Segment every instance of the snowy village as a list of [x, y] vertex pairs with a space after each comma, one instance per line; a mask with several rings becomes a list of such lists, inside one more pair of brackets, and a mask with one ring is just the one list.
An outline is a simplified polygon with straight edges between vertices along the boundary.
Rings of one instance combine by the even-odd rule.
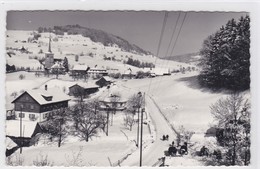
[[[82, 23], [62, 26], [37, 25], [37, 29], [26, 30], [7, 26], [6, 37], [6, 80], [5, 84], [6, 108], [5, 134], [6, 160], [6, 166], [96, 166], [116, 167], [131, 166], [168, 167], [177, 166], [231, 166], [235, 165], [244, 166], [250, 165], [250, 75], [249, 71], [250, 25], [249, 16], [244, 13], [227, 14], [221, 25], [217, 25], [199, 44], [200, 48], [196, 52], [177, 56], [175, 53], [182, 38], [191, 34], [183, 33], [192, 22], [188, 19], [200, 14], [189, 12], [170, 12], [154, 12], [161, 16], [155, 41], [157, 46], [153, 53], [129, 42], [115, 33], [111, 34], [99, 29], [89, 28]], [[7, 14], [7, 25], [16, 20], [8, 19], [8, 15], [15, 15], [15, 11]], [[161, 51], [165, 55], [159, 57]], [[23, 14], [20, 10], [16, 15]]]

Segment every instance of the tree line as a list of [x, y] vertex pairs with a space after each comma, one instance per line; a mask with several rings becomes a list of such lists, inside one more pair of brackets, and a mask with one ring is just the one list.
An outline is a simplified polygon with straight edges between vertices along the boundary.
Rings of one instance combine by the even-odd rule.
[[123, 62], [126, 64], [128, 64], [139, 68], [143, 68], [148, 67], [149, 68], [153, 68], [156, 66], [152, 63], [146, 62], [140, 62], [140, 61], [136, 59], [128, 58], [128, 60]]
[[217, 89], [223, 88], [238, 91], [249, 89], [250, 85], [250, 73], [249, 69], [250, 65], [250, 51], [249, 53], [250, 45], [250, 20], [249, 16], [241, 17], [238, 22], [233, 19], [229, 20], [226, 25], [221, 27], [217, 32], [210, 36], [203, 42], [203, 46], [200, 52], [202, 57], [200, 61], [201, 71], [199, 77], [199, 81], [202, 86], [205, 86], [210, 88]]

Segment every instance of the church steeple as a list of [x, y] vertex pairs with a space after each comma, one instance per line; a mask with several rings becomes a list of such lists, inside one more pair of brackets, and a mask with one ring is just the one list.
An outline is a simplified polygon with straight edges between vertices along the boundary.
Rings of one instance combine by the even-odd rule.
[[49, 34], [49, 45], [48, 52], [52, 53], [51, 48], [51, 36]]

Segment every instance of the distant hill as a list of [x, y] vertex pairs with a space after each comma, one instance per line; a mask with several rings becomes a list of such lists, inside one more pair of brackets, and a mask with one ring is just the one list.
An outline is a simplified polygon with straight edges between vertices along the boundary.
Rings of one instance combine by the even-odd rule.
[[105, 46], [111, 46], [116, 45], [124, 51], [139, 54], [149, 55], [152, 53], [151, 52], [143, 50], [143, 49], [134, 44], [129, 43], [128, 41], [118, 36], [108, 33], [104, 31], [90, 28], [79, 26], [81, 25], [68, 25], [64, 26], [55, 26], [52, 28], [45, 28], [41, 27], [37, 29], [39, 33], [51, 31], [58, 35], [64, 35], [65, 32], [70, 35], [77, 35], [79, 34], [85, 37], [89, 37], [93, 42], [97, 42], [101, 43]]
[[167, 56], [166, 58], [162, 58], [164, 59], [171, 60], [184, 63], [193, 63], [198, 62], [200, 58], [199, 53], [200, 52], [195, 52], [197, 53], [191, 53], [179, 55], [173, 56]]

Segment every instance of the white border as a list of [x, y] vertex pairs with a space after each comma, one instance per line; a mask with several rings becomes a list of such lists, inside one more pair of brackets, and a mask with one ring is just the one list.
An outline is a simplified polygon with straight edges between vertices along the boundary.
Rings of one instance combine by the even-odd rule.
[[[57, 0], [53, 2], [55, 0], [2, 0], [0, 3], [0, 50], [0, 70], [1, 74], [0, 75], [0, 117], [1, 121], [0, 130], [0, 145], [4, 145], [0, 149], [0, 168], [13, 168], [11, 167], [5, 166], [5, 136], [4, 138], [5, 110], [4, 106], [5, 104], [5, 55], [5, 41], [6, 19], [6, 12], [9, 10], [79, 10], [156, 10], [154, 11], [164, 10], [175, 11], [173, 10], [192, 11], [235, 11], [239, 12], [244, 11], [250, 13], [251, 23], [251, 66], [250, 68], [251, 74], [252, 114], [252, 164], [248, 167], [244, 167], [242, 168], [254, 169], [260, 168], [260, 154], [256, 151], [259, 150], [260, 134], [258, 121], [260, 121], [259, 115], [260, 111], [259, 104], [258, 106], [260, 92], [259, 87], [259, 75], [256, 73], [260, 72], [260, 48], [259, 42], [260, 29], [259, 24], [260, 4], [258, 0], [253, 1], [239, 0], [216, 0], [212, 1], [184, 0], [180, 1], [170, 0], [128, 0], [129, 1], [123, 0]], [[178, 168], [209, 168], [207, 167], [175, 167]], [[62, 167], [51, 167], [54, 168], [64, 168]], [[224, 167], [213, 167], [216, 168], [226, 168]], [[229, 167], [232, 168], [240, 168], [242, 167]], [[72, 167], [76, 169], [81, 167]], [[20, 169], [24, 167], [16, 167]], [[37, 167], [29, 167], [33, 169]]]

